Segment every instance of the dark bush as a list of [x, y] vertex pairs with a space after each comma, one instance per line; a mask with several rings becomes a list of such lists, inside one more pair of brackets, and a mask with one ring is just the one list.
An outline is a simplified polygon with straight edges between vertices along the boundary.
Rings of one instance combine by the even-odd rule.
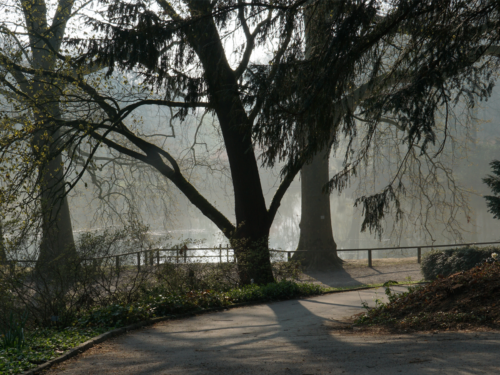
[[423, 275], [426, 280], [435, 280], [438, 275], [447, 276], [462, 271], [467, 271], [491, 256], [492, 253], [500, 253], [500, 247], [489, 246], [480, 248], [476, 247], [464, 247], [440, 251], [436, 250], [424, 255], [421, 265]]

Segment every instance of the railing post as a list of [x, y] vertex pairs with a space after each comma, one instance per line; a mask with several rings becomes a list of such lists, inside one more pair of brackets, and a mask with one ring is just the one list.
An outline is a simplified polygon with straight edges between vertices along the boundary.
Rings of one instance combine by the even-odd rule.
[[157, 265], [160, 265], [160, 250], [158, 250], [157, 253]]
[[372, 250], [368, 250], [368, 267], [372, 267]]
[[227, 244], [226, 247], [226, 260], [228, 264], [229, 262], [229, 244]]
[[289, 251], [287, 251], [287, 262], [290, 262], [291, 258], [291, 252]]
[[154, 255], [153, 251], [149, 251], [148, 254], [149, 252], [149, 260], [150, 266], [153, 266], [154, 264]]
[[116, 256], [116, 269], [118, 272], [120, 265], [120, 263], [119, 256]]
[[417, 260], [418, 264], [421, 264], [421, 247], [418, 247], [417, 252]]
[[221, 265], [222, 261], [222, 244], [220, 244], [219, 247], [219, 262]]
[[188, 250], [186, 245], [186, 248], [184, 250], [184, 263], [187, 263], [187, 254]]
[[140, 254], [142, 253], [138, 252], [137, 253], [137, 268], [139, 273], [141, 270], [141, 256]]
[[176, 248], [176, 262], [178, 265], [179, 261], [179, 245], [177, 245]]

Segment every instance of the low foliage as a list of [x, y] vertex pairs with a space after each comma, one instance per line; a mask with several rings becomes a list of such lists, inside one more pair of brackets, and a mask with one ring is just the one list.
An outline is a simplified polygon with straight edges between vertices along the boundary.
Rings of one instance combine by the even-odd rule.
[[[112, 314], [121, 315], [115, 306], [137, 306], [142, 304], [145, 296], [152, 290], [160, 290], [162, 296], [186, 296], [190, 291], [211, 290], [210, 299], [217, 298], [212, 295], [213, 291], [226, 292], [239, 286], [239, 271], [240, 263], [234, 263], [234, 257], [224, 253], [226, 262], [201, 262], [214, 254], [198, 258], [187, 257], [187, 253], [182, 251], [158, 250], [172, 247], [167, 238], [152, 240], [148, 233], [148, 228], [135, 221], [131, 221], [129, 225], [121, 229], [106, 230], [100, 233], [86, 233], [80, 236], [76, 243], [76, 252], [79, 256], [71, 264], [70, 268], [55, 269], [49, 274], [41, 274], [22, 263], [12, 268], [0, 266], [0, 330], [8, 324], [5, 318], [12, 312], [16, 315], [22, 314], [25, 310], [29, 311], [30, 324], [44, 327], [49, 326], [55, 318], [60, 325], [67, 326], [77, 317], [92, 311], [108, 311]], [[273, 278], [278, 281], [296, 280], [300, 273], [300, 265], [296, 262], [272, 262]], [[27, 250], [17, 249], [14, 255], [18, 258], [28, 258]], [[148, 317], [143, 308], [137, 311], [138, 319]], [[138, 268], [138, 255], [141, 263]], [[182, 245], [192, 245], [188, 242]]]
[[492, 258], [488, 258], [485, 262], [467, 271], [458, 272], [448, 277], [441, 276], [433, 282], [424, 286], [411, 288], [405, 293], [397, 294], [392, 292], [389, 285], [386, 285], [386, 293], [389, 299], [388, 303], [378, 302], [376, 307], [359, 316], [354, 323], [358, 325], [381, 325], [398, 330], [419, 330], [460, 329], [481, 326], [500, 327], [500, 306], [498, 302], [500, 298], [500, 262]]
[[129, 305], [121, 305], [117, 304], [101, 308], [97, 308], [79, 317], [75, 323], [79, 326], [119, 327], [155, 317], [174, 315], [191, 312], [202, 311], [209, 308], [224, 307], [246, 302], [282, 300], [304, 296], [321, 294], [326, 290], [318, 285], [297, 283], [288, 280], [263, 286], [255, 285], [250, 285], [225, 291], [209, 290], [195, 290], [184, 293], [173, 293], [161, 287], [157, 287], [150, 291], [141, 300]]
[[421, 267], [423, 275], [426, 280], [435, 280], [439, 275], [444, 276], [448, 276], [461, 271], [466, 271], [471, 269], [489, 257], [491, 253], [500, 253], [500, 248], [491, 246], [482, 248], [474, 247], [465, 247], [452, 249], [441, 251], [433, 251], [427, 254], [423, 257]]
[[226, 307], [245, 302], [282, 300], [304, 296], [320, 294], [325, 291], [322, 287], [312, 284], [301, 284], [289, 281], [280, 282], [263, 286], [251, 285], [226, 291], [204, 290], [190, 291], [186, 293], [172, 293], [166, 288], [157, 287], [147, 292], [137, 302], [126, 304], [115, 304], [91, 309], [91, 311], [80, 314], [69, 327], [63, 329], [53, 328], [33, 329], [27, 336], [24, 348], [9, 348], [0, 350], [0, 374], [16, 374], [56, 357], [65, 351], [93, 337], [110, 329], [124, 326], [156, 317], [173, 315], [191, 312], [201, 312], [209, 308], [220, 307]]
[[25, 349], [11, 348], [0, 349], [0, 374], [18, 374], [28, 369], [36, 366], [59, 356], [65, 351], [105, 331], [103, 328], [68, 328], [63, 330], [45, 328], [41, 329], [35, 329], [27, 335]]
[[13, 312], [11, 312], [10, 317], [6, 322], [5, 327], [0, 327], [0, 349], [16, 348], [20, 350], [24, 347], [25, 343], [25, 327], [28, 317], [28, 313], [26, 312], [18, 319], [15, 318]]

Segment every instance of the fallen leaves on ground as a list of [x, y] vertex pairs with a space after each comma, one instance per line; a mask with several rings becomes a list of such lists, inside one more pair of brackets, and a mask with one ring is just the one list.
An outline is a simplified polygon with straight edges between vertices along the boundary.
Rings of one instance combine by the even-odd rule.
[[390, 301], [386, 303], [379, 303], [377, 307], [358, 315], [354, 322], [355, 326], [385, 327], [400, 332], [438, 330], [472, 329], [481, 327], [500, 328], [500, 261], [489, 263], [484, 263], [469, 270], [456, 273], [447, 277], [440, 277], [427, 285], [415, 288], [410, 288], [409, 292], [398, 295], [393, 293], [386, 289]]

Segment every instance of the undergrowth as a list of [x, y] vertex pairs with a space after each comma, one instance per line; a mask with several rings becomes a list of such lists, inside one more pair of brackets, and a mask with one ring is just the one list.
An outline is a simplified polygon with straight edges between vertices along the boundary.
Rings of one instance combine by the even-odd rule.
[[377, 299], [375, 308], [369, 308], [365, 305], [367, 311], [356, 318], [354, 324], [358, 326], [381, 326], [398, 331], [415, 331], [461, 329], [468, 329], [480, 327], [487, 327], [496, 328], [500, 327], [500, 305], [498, 301], [500, 297], [500, 262], [495, 260], [497, 256], [495, 252], [492, 258], [488, 258], [485, 262], [467, 271], [458, 272], [448, 277], [439, 276], [435, 281], [424, 286], [410, 287], [407, 292], [399, 294], [394, 292], [390, 289], [391, 283], [385, 285], [385, 292], [388, 298], [387, 304]]
[[87, 340], [111, 329], [162, 316], [173, 316], [185, 313], [196, 313], [212, 308], [233, 306], [241, 303], [274, 301], [321, 294], [326, 290], [318, 285], [297, 283], [290, 281], [282, 281], [264, 286], [251, 285], [222, 292], [207, 290], [191, 291], [187, 293], [172, 293], [165, 289], [157, 287], [145, 293], [138, 302], [127, 304], [115, 304], [104, 307], [95, 308], [88, 312], [82, 313], [76, 317], [70, 326], [34, 329], [27, 333], [23, 347], [0, 347], [0, 374], [18, 374], [47, 361], [61, 355], [65, 351]]

